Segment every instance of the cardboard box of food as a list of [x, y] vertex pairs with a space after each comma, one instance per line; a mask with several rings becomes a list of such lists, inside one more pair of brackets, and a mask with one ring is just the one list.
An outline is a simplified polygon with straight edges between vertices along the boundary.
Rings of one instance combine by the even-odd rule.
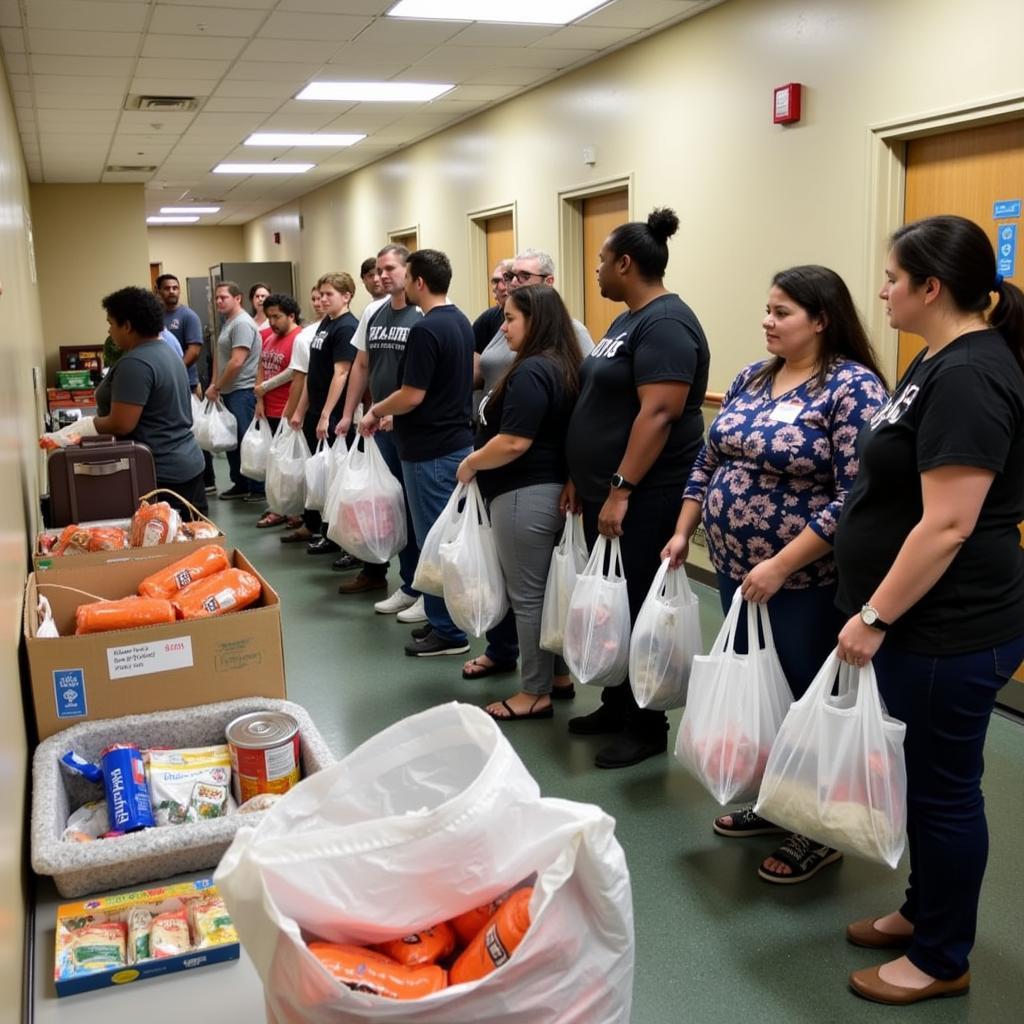
[[[227, 549], [231, 564], [255, 575], [263, 587], [258, 602], [245, 610], [210, 618], [75, 636], [75, 611], [92, 598], [117, 599], [134, 594], [143, 578], [181, 558], [183, 545], [165, 545], [165, 553], [150, 558], [79, 567], [61, 567], [30, 574], [26, 588], [23, 627], [38, 736], [41, 740], [77, 722], [154, 712], [252, 696], [286, 698], [279, 596], [239, 550]], [[37, 597], [42, 593], [49, 600], [59, 638], [37, 637]]]
[[102, 934], [96, 942], [96, 934], [81, 931], [113, 924], [127, 933], [128, 914], [140, 908], [154, 915], [187, 911], [190, 905], [219, 898], [216, 887], [207, 879], [106, 897], [94, 898], [57, 907], [54, 978], [57, 996], [66, 996], [178, 972], [206, 965], [239, 959], [240, 949], [237, 933], [225, 909], [211, 922], [213, 926], [205, 936], [197, 935], [193, 922], [189, 921], [189, 948], [175, 955], [156, 956], [137, 959], [125, 950], [124, 963], [113, 963], [104, 969], [87, 965], [101, 965], [113, 947], [120, 954], [119, 946], [104, 946]]

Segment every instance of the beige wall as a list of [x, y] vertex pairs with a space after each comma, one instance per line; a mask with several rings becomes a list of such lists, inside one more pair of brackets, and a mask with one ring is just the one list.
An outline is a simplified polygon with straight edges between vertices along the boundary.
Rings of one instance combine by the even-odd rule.
[[[447, 250], [456, 268], [452, 296], [474, 314], [478, 300], [469, 279], [488, 270], [469, 266], [468, 212], [516, 201], [519, 246], [534, 245], [559, 255], [558, 191], [589, 182], [632, 175], [634, 216], [645, 215], [654, 205], [672, 205], [682, 217], [682, 231], [673, 241], [667, 282], [696, 308], [714, 349], [711, 388], [723, 391], [735, 371], [761, 353], [760, 317], [772, 272], [801, 261], [829, 264], [844, 276], [865, 313], [875, 311], [872, 262], [884, 246], [884, 232], [867, 228], [871, 195], [870, 125], [1024, 93], [1024, 74], [1011, 46], [1001, 60], [999, 40], [1024, 37], [1024, 5], [1017, 0], [856, 0], [734, 0], [349, 176], [246, 225], [247, 258], [266, 259], [271, 231], [283, 232], [277, 256], [298, 263], [303, 290], [321, 270], [340, 264], [349, 269], [384, 242], [388, 230], [418, 222], [421, 243]], [[805, 83], [803, 122], [788, 128], [771, 125], [772, 87], [792, 80]], [[889, 355], [893, 340], [871, 315], [880, 347]], [[583, 146], [597, 147], [596, 167], [583, 165]]]
[[246, 260], [244, 234], [241, 226], [191, 227], [151, 227], [147, 231], [149, 263], [162, 263], [162, 272], [173, 273], [180, 279], [184, 295], [186, 277], [207, 277], [210, 266], [220, 262]]
[[145, 220], [144, 192], [141, 184], [96, 185], [82, 184], [31, 185], [31, 192], [40, 292], [45, 298], [43, 305], [44, 340], [49, 377], [56, 371], [59, 345], [100, 343], [107, 336], [100, 301], [105, 294], [127, 285], [149, 286], [149, 257]]
[[0, 790], [4, 795], [4, 808], [0, 820], [0, 991], [11, 1020], [17, 1014], [23, 990], [24, 929], [27, 893], [23, 852], [28, 754], [24, 729], [17, 654], [21, 632], [21, 599], [26, 575], [27, 555], [26, 533], [34, 527], [38, 500], [34, 454], [39, 430], [33, 407], [32, 366], [42, 364], [41, 325], [37, 288], [32, 282], [28, 231], [29, 191], [5, 73], [0, 59], [0, 280], [3, 287], [0, 307], [4, 328], [0, 335], [0, 351], [6, 371], [0, 376], [0, 488], [5, 499], [0, 503], [0, 680]]

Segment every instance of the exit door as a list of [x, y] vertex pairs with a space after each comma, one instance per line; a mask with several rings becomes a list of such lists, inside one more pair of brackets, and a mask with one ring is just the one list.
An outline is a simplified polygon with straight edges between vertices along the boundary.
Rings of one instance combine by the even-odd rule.
[[628, 194], [626, 188], [615, 191], [588, 197], [582, 199], [583, 241], [584, 324], [595, 343], [601, 339], [611, 322], [626, 309], [625, 305], [608, 300], [601, 296], [596, 277], [598, 254], [604, 241], [614, 228], [628, 221]]

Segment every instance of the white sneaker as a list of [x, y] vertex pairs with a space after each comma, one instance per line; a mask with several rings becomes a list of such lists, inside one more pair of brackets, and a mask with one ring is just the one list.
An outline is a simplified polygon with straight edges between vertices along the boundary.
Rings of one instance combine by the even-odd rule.
[[427, 621], [427, 617], [425, 612], [423, 596], [419, 596], [415, 602], [397, 614], [397, 620], [404, 623], [417, 623]]
[[395, 614], [413, 606], [416, 602], [416, 598], [407, 594], [400, 588], [399, 588], [387, 598], [377, 602], [374, 605], [374, 611], [380, 614]]

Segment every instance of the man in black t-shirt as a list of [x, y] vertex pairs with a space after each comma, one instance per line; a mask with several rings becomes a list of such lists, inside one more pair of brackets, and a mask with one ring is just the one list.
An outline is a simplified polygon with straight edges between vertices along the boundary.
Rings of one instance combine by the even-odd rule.
[[479, 355], [487, 346], [502, 325], [504, 318], [504, 306], [508, 291], [506, 275], [511, 273], [513, 260], [509, 259], [499, 260], [492, 272], [489, 283], [494, 300], [494, 304], [490, 306], [473, 321], [474, 343], [475, 352]]
[[[376, 434], [384, 417], [393, 416], [395, 441], [402, 461], [403, 475], [417, 540], [421, 544], [455, 489], [457, 466], [472, 449], [471, 411], [474, 343], [472, 328], [467, 318], [446, 299], [452, 271], [446, 254], [424, 248], [409, 255], [406, 271], [407, 302], [419, 306], [425, 315], [411, 328], [399, 366], [399, 387], [387, 397], [376, 398], [359, 425], [364, 437]], [[464, 653], [470, 648], [463, 631], [453, 623], [442, 598], [426, 595], [424, 601], [430, 631], [405, 647], [407, 655], [423, 657]]]

